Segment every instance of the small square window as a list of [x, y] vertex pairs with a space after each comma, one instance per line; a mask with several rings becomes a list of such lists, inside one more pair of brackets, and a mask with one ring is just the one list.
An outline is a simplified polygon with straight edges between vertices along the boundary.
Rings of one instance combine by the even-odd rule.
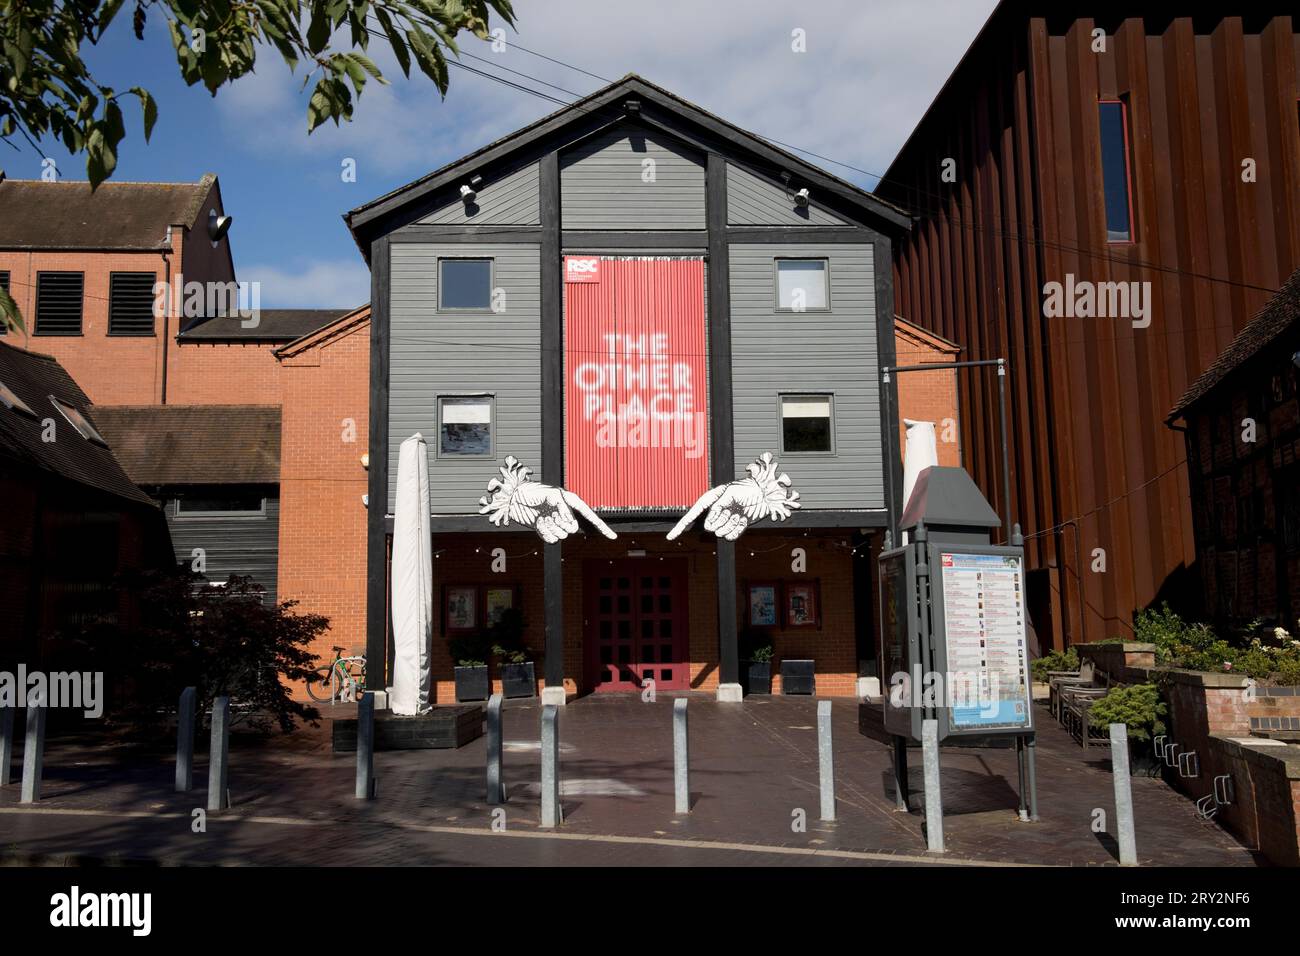
[[797, 312], [810, 311], [824, 311], [829, 309], [828, 284], [827, 280], [828, 264], [825, 259], [776, 259], [778, 309]]
[[830, 395], [787, 395], [781, 397], [782, 451], [786, 453], [829, 453], [833, 451], [832, 403]]
[[440, 311], [491, 311], [492, 259], [439, 259], [439, 270], [438, 307]]
[[439, 400], [439, 440], [438, 455], [443, 456], [490, 456], [493, 450], [492, 433], [493, 401], [490, 396], [446, 397]]

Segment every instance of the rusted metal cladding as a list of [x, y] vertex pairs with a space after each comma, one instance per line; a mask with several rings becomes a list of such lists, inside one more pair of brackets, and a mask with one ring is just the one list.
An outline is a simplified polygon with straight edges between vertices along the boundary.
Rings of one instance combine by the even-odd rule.
[[[1051, 568], [1051, 599], [1062, 626], [1053, 643], [1126, 636], [1135, 610], [1166, 598], [1195, 614], [1200, 596], [1183, 437], [1164, 423], [1176, 400], [1300, 263], [1300, 125], [1296, 67], [1300, 46], [1292, 16], [1127, 18], [1123, 4], [1096, 4], [1097, 20], [1058, 15], [1049, 3], [1003, 3], [876, 189], [921, 216], [912, 234], [897, 245], [895, 279], [899, 314], [963, 346], [962, 359], [1010, 359], [1012, 514], [1024, 528], [1031, 565]], [[1002, 508], [996, 379], [965, 374], [960, 395], [967, 466], [996, 507]], [[1097, 104], [1106, 99], [1126, 103], [1134, 241], [1108, 242]], [[1136, 283], [1146, 316], [1045, 315], [1048, 283]]]
[[707, 371], [703, 260], [698, 257], [625, 257], [569, 255], [565, 257], [565, 485], [593, 507], [614, 510], [661, 510], [688, 508], [708, 486], [708, 440]]

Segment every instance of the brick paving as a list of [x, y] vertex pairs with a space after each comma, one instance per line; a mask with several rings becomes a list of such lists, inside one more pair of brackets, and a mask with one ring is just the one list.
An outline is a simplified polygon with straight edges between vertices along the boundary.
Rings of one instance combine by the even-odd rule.
[[[539, 828], [539, 703], [508, 701], [504, 712], [506, 777], [505, 833], [492, 832], [493, 808], [484, 803], [484, 739], [457, 750], [377, 753], [378, 799], [370, 804], [353, 798], [355, 757], [329, 751], [329, 723], [266, 741], [235, 736], [229, 775], [233, 809], [209, 815], [206, 833], [192, 833], [190, 812], [206, 802], [204, 757], [197, 758], [194, 793], [174, 794], [172, 754], [89, 739], [53, 738], [47, 746], [43, 800], [37, 809], [19, 806], [17, 784], [0, 791], [0, 859], [10, 862], [147, 861], [170, 863], [374, 865], [893, 865], [941, 861], [925, 852], [919, 752], [910, 757], [911, 814], [894, 810], [888, 746], [858, 733], [857, 702], [834, 700], [838, 821], [820, 823], [814, 698], [750, 697], [743, 706], [716, 704], [709, 695], [690, 694], [692, 813], [673, 814], [671, 710], [674, 694], [662, 693], [653, 705], [627, 695], [583, 697], [560, 711], [565, 823], [557, 835]], [[1040, 708], [1038, 762], [1040, 823], [1018, 821], [1014, 751], [945, 748], [941, 756], [947, 851], [941, 862], [1090, 866], [1116, 864], [1114, 839], [1091, 832], [1094, 807], [1113, 817], [1112, 779], [1106, 750], [1081, 751]], [[1192, 804], [1157, 778], [1133, 778], [1139, 862], [1167, 866], [1253, 866], [1256, 857], [1216, 825], [1198, 820]], [[792, 830], [793, 813], [806, 811], [806, 833]]]

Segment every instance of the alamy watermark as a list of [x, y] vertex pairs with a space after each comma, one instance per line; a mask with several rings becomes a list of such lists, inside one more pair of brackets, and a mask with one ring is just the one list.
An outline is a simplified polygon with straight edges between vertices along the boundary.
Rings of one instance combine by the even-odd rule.
[[155, 318], [173, 315], [188, 318], [219, 317], [239, 317], [242, 328], [257, 328], [260, 324], [260, 282], [230, 281], [185, 281], [184, 276], [178, 272], [174, 282], [158, 281], [153, 286], [153, 314]]
[[104, 703], [104, 672], [58, 672], [28, 671], [26, 664], [19, 664], [16, 672], [0, 671], [0, 707], [17, 707], [21, 701], [24, 706], [45, 706], [50, 708], [81, 710], [87, 719], [97, 719], [102, 716]]
[[938, 708], [943, 707], [958, 709], [979, 708], [980, 717], [996, 717], [999, 712], [999, 677], [996, 671], [923, 672], [917, 664], [910, 672], [900, 671], [893, 674], [890, 680], [889, 702], [892, 707]]
[[1116, 282], [1095, 282], [1087, 280], [1077, 280], [1073, 274], [1067, 273], [1064, 282], [1049, 281], [1043, 287], [1043, 315], [1048, 318], [1117, 318], [1130, 319], [1134, 328], [1148, 328], [1151, 323], [1152, 290], [1150, 281]]

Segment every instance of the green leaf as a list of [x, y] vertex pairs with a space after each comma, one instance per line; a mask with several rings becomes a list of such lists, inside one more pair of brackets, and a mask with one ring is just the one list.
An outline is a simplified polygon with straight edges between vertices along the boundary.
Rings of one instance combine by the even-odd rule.
[[25, 331], [25, 327], [19, 307], [4, 287], [0, 285], [0, 322], [18, 331]]
[[148, 91], [140, 87], [133, 87], [129, 92], [134, 93], [140, 100], [143, 115], [144, 135], [146, 142], [150, 139], [151, 134], [156, 123], [158, 115], [157, 103]]

